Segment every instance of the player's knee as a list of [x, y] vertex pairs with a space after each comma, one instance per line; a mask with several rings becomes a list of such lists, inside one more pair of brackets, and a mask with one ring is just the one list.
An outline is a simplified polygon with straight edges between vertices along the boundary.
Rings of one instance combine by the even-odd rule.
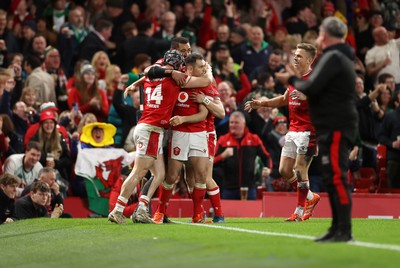
[[288, 179], [292, 178], [294, 175], [293, 170], [291, 169], [286, 168], [288, 167], [281, 167], [280, 165], [279, 170], [279, 172], [282, 176], [283, 178]]

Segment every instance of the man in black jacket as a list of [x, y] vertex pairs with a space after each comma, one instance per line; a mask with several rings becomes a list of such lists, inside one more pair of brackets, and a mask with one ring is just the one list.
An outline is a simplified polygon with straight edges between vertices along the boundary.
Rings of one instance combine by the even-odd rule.
[[[356, 99], [355, 88], [355, 73], [353, 65], [354, 53], [344, 40], [348, 27], [341, 21], [335, 17], [327, 17], [320, 26], [320, 32], [317, 43], [324, 52], [309, 79], [303, 81], [293, 75], [296, 71], [288, 65], [289, 73], [275, 75], [283, 82], [287, 82], [306, 95], [309, 101], [309, 105], [311, 121], [315, 125], [318, 139], [319, 152], [321, 156], [323, 181], [329, 196], [332, 213], [332, 223], [327, 233], [321, 237], [316, 239], [317, 242], [346, 242], [352, 240], [351, 227], [351, 214], [352, 198], [347, 176], [349, 154], [355, 140], [358, 129], [358, 116], [355, 103]], [[298, 97], [301, 92], [295, 91], [292, 96]]]
[[15, 198], [17, 191], [17, 187], [21, 182], [19, 178], [11, 174], [5, 173], [0, 178], [0, 224], [12, 222], [16, 220], [15, 209], [14, 204]]

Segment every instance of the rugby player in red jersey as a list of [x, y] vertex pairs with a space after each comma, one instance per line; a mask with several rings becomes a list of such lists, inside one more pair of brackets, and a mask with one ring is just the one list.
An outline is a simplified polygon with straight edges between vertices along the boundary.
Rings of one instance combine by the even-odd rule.
[[[285, 143], [282, 151], [279, 169], [280, 174], [297, 190], [297, 205], [294, 213], [285, 221], [301, 221], [309, 219], [312, 215], [315, 207], [320, 200], [320, 196], [310, 191], [308, 175], [308, 170], [313, 157], [317, 154], [317, 143], [315, 129], [311, 122], [308, 109], [308, 103], [305, 95], [300, 93], [293, 87], [290, 84], [284, 95], [279, 96], [271, 99], [262, 101], [254, 99], [245, 103], [244, 109], [249, 112], [260, 107], [279, 107], [288, 105], [290, 122], [289, 127], [289, 131], [285, 137]], [[311, 66], [315, 58], [316, 50], [315, 46], [307, 43], [301, 43], [297, 45], [294, 57], [294, 67], [304, 79], [307, 79], [312, 71]], [[292, 91], [296, 91], [300, 97], [293, 96]]]

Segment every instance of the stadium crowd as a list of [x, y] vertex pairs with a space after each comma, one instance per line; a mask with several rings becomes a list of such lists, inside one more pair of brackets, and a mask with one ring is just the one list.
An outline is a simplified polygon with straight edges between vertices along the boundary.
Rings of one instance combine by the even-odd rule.
[[[284, 72], [287, 64], [292, 64], [298, 43], [316, 44], [320, 23], [325, 17], [336, 16], [348, 26], [346, 41], [354, 50], [356, 56], [354, 61], [356, 102], [359, 119], [358, 137], [349, 160], [351, 177], [357, 180], [361, 167], [377, 168], [377, 144], [385, 145], [387, 149], [387, 175], [390, 188], [400, 188], [400, 1], [378, 0], [295, 0], [221, 0], [217, 1], [203, 0], [1, 0], [0, 5], [0, 175], [5, 174], [1, 180], [1, 223], [20, 218], [46, 216], [63, 217], [62, 199], [69, 195], [89, 197], [88, 183], [82, 174], [84, 167], [76, 168], [77, 159], [83, 151], [118, 148], [122, 158], [136, 150], [133, 138], [134, 129], [140, 117], [141, 94], [136, 88], [123, 97], [123, 90], [141, 77], [142, 72], [174, 48], [171, 43], [177, 37], [183, 37], [190, 43], [181, 52], [185, 57], [192, 52], [200, 54], [211, 67], [224, 115], [215, 117], [216, 147], [213, 171], [214, 185], [203, 189], [211, 200], [216, 193], [227, 199], [257, 199], [256, 187], [270, 191], [291, 191], [293, 186], [279, 173], [279, 163], [285, 135], [288, 131], [289, 111], [287, 107], [260, 107], [247, 113], [244, 108], [246, 101], [274, 99], [285, 94], [286, 88], [274, 75], [278, 72]], [[120, 163], [108, 162], [103, 167], [110, 173], [107, 181], [103, 176], [101, 167], [92, 165], [94, 177], [104, 185], [97, 193], [115, 207], [123, 182], [111, 171], [118, 169], [117, 176], [123, 168]], [[319, 161], [317, 155], [308, 170], [311, 192], [323, 192]], [[231, 145], [250, 135], [256, 143], [245, 146], [260, 146], [259, 156], [243, 159], [240, 145]], [[194, 189], [182, 179], [175, 182], [172, 196], [179, 198], [189, 197]], [[125, 199], [124, 207], [130, 204], [151, 201], [138, 195], [144, 185], [135, 185], [134, 196]], [[15, 199], [16, 214], [5, 216], [10, 199]], [[234, 118], [243, 127], [241, 135], [234, 139]], [[22, 197], [25, 205], [39, 202], [40, 206], [31, 206], [32, 212], [21, 212]], [[41, 179], [41, 175], [55, 172], [55, 177], [51, 182]], [[322, 51], [318, 49], [313, 65], [317, 62]], [[242, 164], [248, 169], [245, 173], [237, 170]], [[222, 218], [222, 212], [219, 203], [217, 217]], [[208, 106], [209, 99], [203, 97], [201, 102]], [[173, 175], [184, 179], [184, 173]], [[152, 172], [145, 175], [150, 182]], [[205, 184], [205, 173], [201, 184]]]

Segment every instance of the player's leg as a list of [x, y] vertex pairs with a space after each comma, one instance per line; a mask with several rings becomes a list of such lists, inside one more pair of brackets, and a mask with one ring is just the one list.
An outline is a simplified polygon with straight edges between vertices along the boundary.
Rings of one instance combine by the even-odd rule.
[[147, 173], [149, 169], [153, 164], [159, 152], [162, 145], [163, 135], [163, 129], [146, 124], [138, 124], [134, 132], [135, 141], [137, 148], [135, 162], [134, 166], [131, 172], [124, 182], [115, 207], [109, 214], [109, 220], [118, 224], [125, 223], [122, 213], [128, 201], [128, 199], [139, 182]]
[[[309, 132], [299, 132], [296, 137], [295, 142], [297, 146], [297, 154], [295, 167], [295, 171], [296, 177], [298, 181], [298, 205], [297, 203], [298, 211], [298, 215], [302, 214], [302, 219], [305, 220], [309, 219], [311, 217], [315, 207], [318, 203], [320, 199], [320, 196], [311, 192], [310, 187], [308, 176], [308, 171], [312, 161], [313, 156], [317, 154], [316, 139], [315, 135], [314, 135]], [[300, 211], [303, 210], [303, 213]]]
[[172, 134], [171, 139], [167, 173], [165, 180], [161, 183], [159, 199], [159, 205], [153, 217], [153, 221], [158, 224], [163, 223], [164, 216], [166, 212], [167, 205], [171, 197], [174, 186], [180, 175], [184, 160], [187, 161], [189, 148], [187, 147], [188, 141], [188, 137], [187, 133], [177, 131], [173, 131]]
[[170, 199], [176, 182], [179, 178], [180, 173], [184, 162], [170, 158], [168, 161], [168, 171], [165, 180], [161, 183], [159, 199], [159, 204], [157, 209], [154, 215], [153, 220], [156, 224], [162, 224], [164, 220], [164, 216]]
[[190, 160], [193, 166], [194, 175], [195, 183], [192, 196], [193, 204], [193, 213], [192, 222], [197, 223], [204, 223], [204, 216], [203, 201], [205, 196], [206, 190], [206, 183], [208, 171], [208, 161], [209, 163], [208, 157], [190, 157]]

